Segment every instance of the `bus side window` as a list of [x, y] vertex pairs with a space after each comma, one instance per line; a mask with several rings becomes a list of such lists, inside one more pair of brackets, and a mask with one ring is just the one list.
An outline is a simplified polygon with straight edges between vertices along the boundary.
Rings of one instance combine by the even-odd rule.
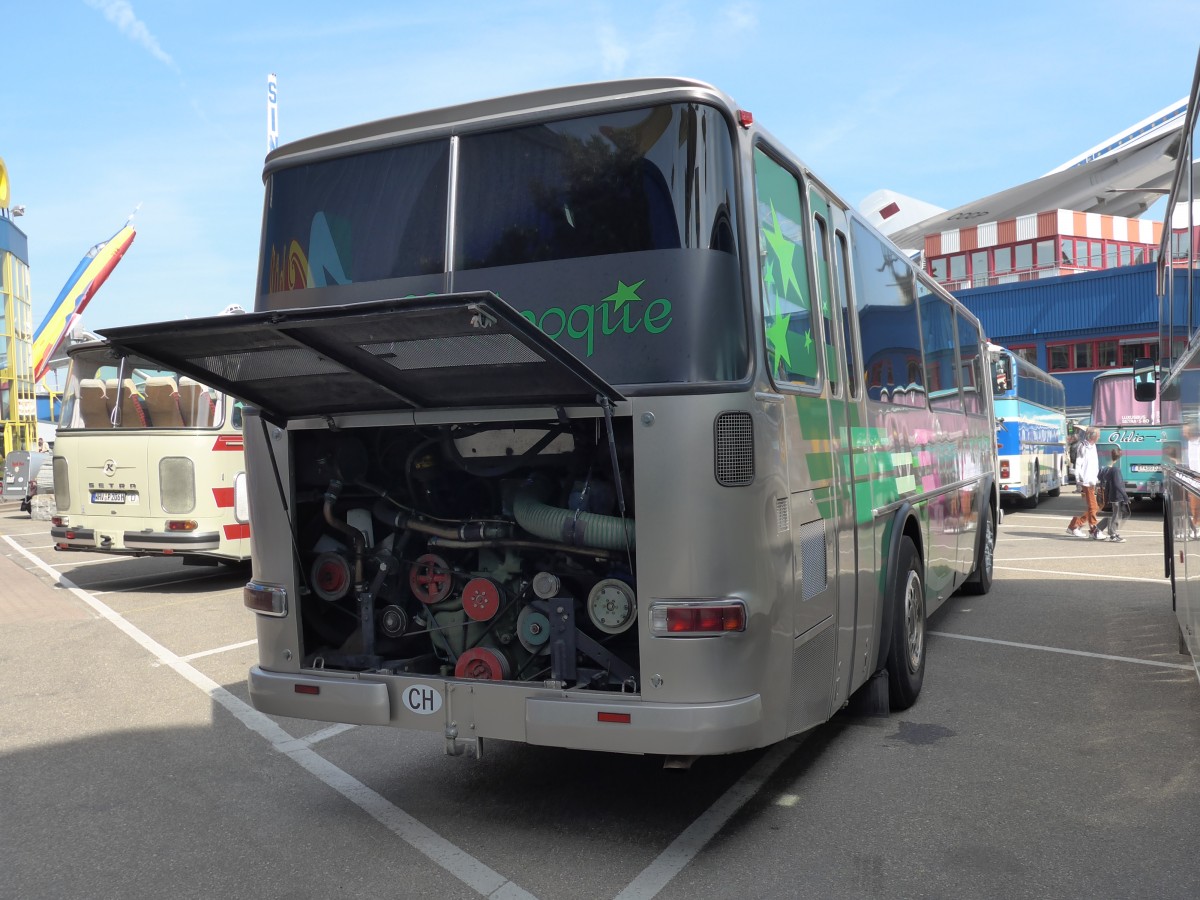
[[847, 244], [846, 235], [837, 230], [835, 242], [836, 270], [834, 284], [842, 314], [843, 338], [843, 349], [846, 366], [846, 374], [848, 386], [848, 396], [856, 400], [860, 395], [858, 372], [857, 347], [852, 328], [851, 294], [847, 261]]
[[800, 387], [816, 387], [819, 380], [818, 344], [814, 336], [804, 238], [805, 232], [800, 186], [797, 176], [757, 148], [754, 152], [759, 241], [760, 279], [763, 306], [761, 310], [766, 341], [767, 362], [774, 382]]
[[[837, 397], [841, 395], [841, 381], [838, 375], [839, 361], [835, 340], [835, 318], [838, 312], [832, 301], [828, 228], [825, 220], [820, 214], [814, 215], [815, 235], [814, 251], [816, 268], [816, 287], [825, 351], [825, 367], [831, 395]], [[810, 202], [815, 206], [819, 203], [827, 210], [824, 199], [814, 192], [810, 192]]]

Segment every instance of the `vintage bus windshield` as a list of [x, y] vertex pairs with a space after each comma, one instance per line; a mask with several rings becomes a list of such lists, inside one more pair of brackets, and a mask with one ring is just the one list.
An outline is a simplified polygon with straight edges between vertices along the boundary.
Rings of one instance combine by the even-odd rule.
[[281, 169], [269, 174], [259, 308], [293, 308], [462, 291], [492, 290], [611, 383], [624, 385], [725, 382], [746, 377], [750, 346], [740, 277], [732, 135], [725, 117], [712, 107], [693, 103], [675, 103], [463, 135], [458, 139], [450, 259], [446, 255], [452, 147], [449, 139], [408, 144]]
[[148, 428], [152, 429], [219, 428], [225, 421], [225, 399], [221, 394], [185, 376], [131, 356], [123, 361], [107, 348], [97, 347], [91, 350], [73, 352], [61, 409], [59, 429]]
[[1101, 427], [1147, 426], [1180, 423], [1180, 402], [1169, 400], [1140, 401], [1134, 398], [1132, 372], [1126, 371], [1123, 375], [1119, 374], [1097, 376], [1093, 384], [1092, 424]]

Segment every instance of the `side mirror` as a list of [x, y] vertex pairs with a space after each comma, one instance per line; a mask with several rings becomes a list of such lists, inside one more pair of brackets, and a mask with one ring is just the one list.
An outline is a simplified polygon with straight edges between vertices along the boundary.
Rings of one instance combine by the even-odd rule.
[[1153, 402], [1157, 395], [1156, 368], [1155, 362], [1148, 358], [1137, 358], [1134, 363], [1133, 369], [1134, 385], [1134, 398], [1139, 402]]

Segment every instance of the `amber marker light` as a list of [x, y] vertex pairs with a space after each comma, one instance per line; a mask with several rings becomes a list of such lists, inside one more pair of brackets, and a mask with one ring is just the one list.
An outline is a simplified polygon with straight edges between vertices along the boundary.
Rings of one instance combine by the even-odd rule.
[[264, 584], [252, 581], [246, 584], [243, 590], [243, 600], [246, 607], [260, 614], [279, 617], [287, 616], [287, 593], [283, 587]]

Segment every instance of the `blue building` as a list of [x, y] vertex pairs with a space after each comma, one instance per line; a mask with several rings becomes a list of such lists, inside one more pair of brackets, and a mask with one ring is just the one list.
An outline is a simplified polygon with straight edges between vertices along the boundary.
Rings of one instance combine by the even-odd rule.
[[[1099, 372], [1132, 365], [1137, 357], [1158, 357], [1159, 304], [1156, 293], [1156, 266], [1152, 263], [954, 291], [955, 295], [979, 318], [990, 341], [1012, 349], [1065, 383], [1069, 415], [1086, 415], [1090, 409], [1092, 381]], [[1187, 320], [1186, 309], [1178, 308], [1174, 319], [1181, 323]], [[1175, 276], [1185, 279], [1187, 270], [1178, 270]]]

